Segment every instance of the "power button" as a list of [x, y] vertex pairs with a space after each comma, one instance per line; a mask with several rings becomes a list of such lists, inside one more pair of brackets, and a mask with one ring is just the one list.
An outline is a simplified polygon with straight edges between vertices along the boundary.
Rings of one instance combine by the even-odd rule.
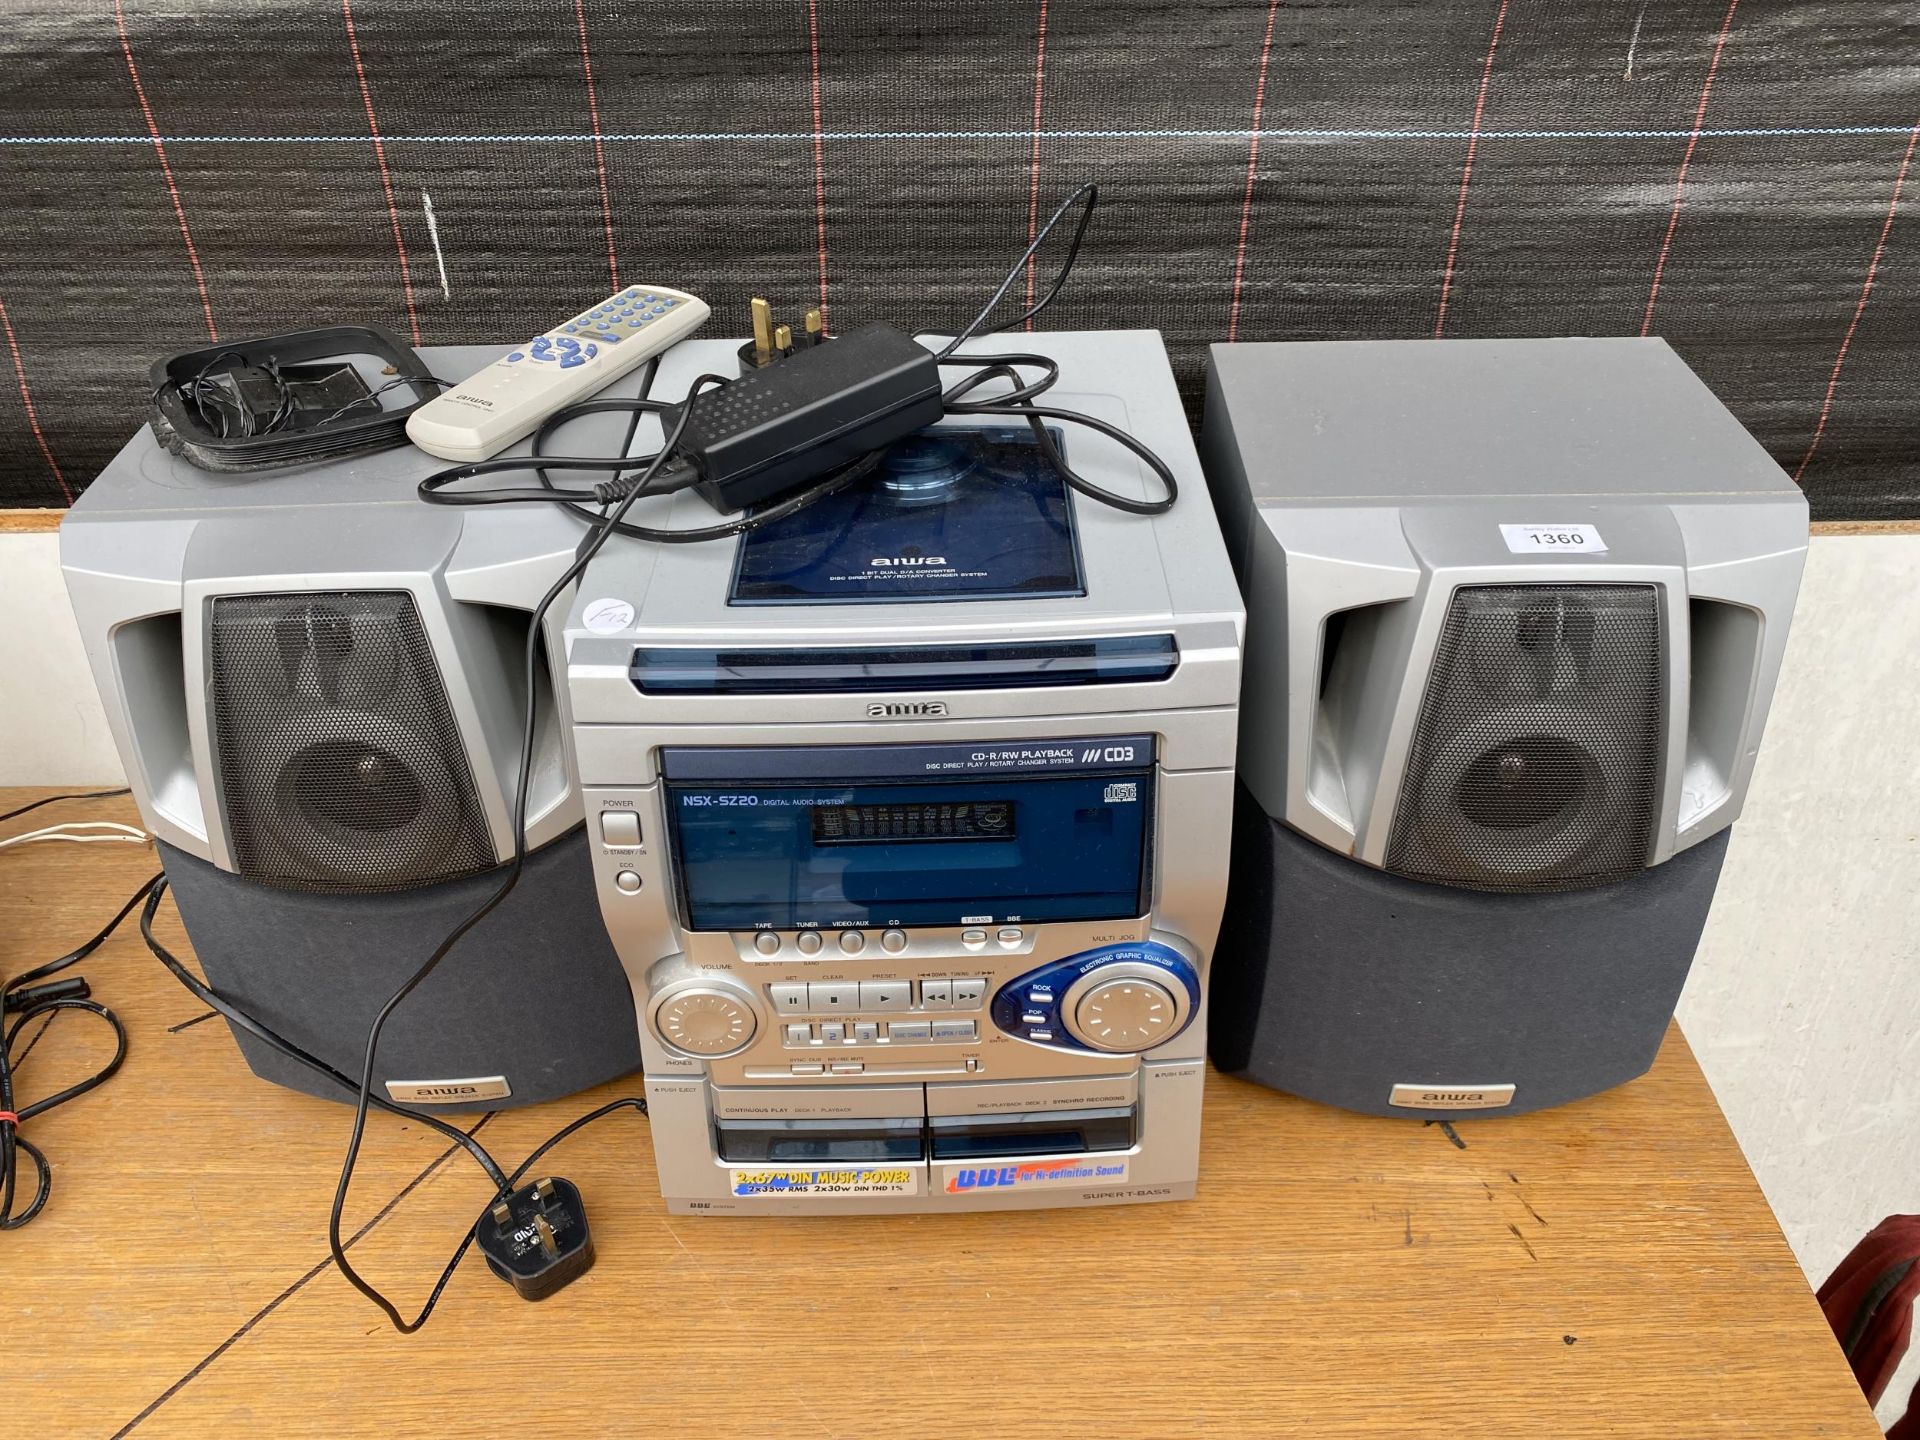
[[641, 846], [641, 833], [638, 814], [632, 811], [603, 811], [600, 816], [600, 825], [603, 842], [610, 847], [631, 848]]

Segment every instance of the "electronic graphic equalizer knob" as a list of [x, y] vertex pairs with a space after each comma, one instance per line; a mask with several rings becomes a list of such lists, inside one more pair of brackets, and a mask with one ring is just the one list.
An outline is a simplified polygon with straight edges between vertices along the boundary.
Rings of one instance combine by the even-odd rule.
[[719, 976], [686, 980], [663, 988], [654, 999], [650, 1012], [651, 1024], [662, 1042], [678, 1052], [702, 1058], [716, 1058], [734, 1054], [751, 1044], [758, 1026], [758, 1017], [749, 991], [743, 986]]
[[1065, 995], [1060, 1011], [1065, 1027], [1082, 1043], [1096, 1050], [1119, 1053], [1136, 1053], [1152, 1049], [1181, 1030], [1190, 1005], [1185, 990], [1163, 971], [1145, 964], [1122, 962], [1094, 969], [1074, 983]]

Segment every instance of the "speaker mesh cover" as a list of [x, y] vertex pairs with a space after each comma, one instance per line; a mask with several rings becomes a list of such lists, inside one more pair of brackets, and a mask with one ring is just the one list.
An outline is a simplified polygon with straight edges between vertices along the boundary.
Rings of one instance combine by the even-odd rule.
[[209, 650], [219, 787], [237, 868], [242, 875], [282, 888], [342, 892], [397, 891], [485, 869], [496, 862], [467, 759], [437, 666], [411, 596], [404, 592], [302, 592], [219, 597], [211, 601]]
[[1385, 869], [1411, 878], [1490, 891], [1537, 892], [1575, 889], [1616, 880], [1646, 867], [1657, 805], [1663, 713], [1661, 622], [1656, 587], [1639, 585], [1522, 585], [1461, 587], [1454, 593], [1424, 697], [1391, 832]]

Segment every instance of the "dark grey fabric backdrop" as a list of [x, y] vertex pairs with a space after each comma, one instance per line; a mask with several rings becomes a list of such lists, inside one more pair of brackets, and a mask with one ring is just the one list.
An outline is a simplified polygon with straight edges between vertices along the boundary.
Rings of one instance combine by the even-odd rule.
[[963, 317], [1028, 238], [1034, 214], [1087, 175], [1103, 181], [1106, 207], [1054, 326], [1149, 325], [1165, 331], [1191, 396], [1211, 339], [1658, 333], [1668, 337], [1833, 519], [1920, 516], [1914, 142], [1920, 120], [1920, 14], [1910, 0], [1327, 0], [1316, 4], [1039, 1], [970, 7], [832, 0], [665, 5], [585, 0], [5, 0], [0, 34], [0, 505], [63, 505], [141, 422], [150, 359], [204, 342], [324, 323], [379, 322], [427, 343], [515, 340], [622, 281], [656, 278], [702, 292], [734, 331], [751, 292], [826, 305], [834, 325], [886, 317], [932, 327]]

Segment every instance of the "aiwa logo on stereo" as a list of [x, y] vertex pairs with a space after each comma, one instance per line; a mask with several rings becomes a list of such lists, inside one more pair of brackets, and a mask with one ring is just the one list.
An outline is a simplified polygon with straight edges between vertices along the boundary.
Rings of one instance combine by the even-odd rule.
[[866, 715], [871, 718], [909, 718], [940, 717], [948, 715], [949, 709], [945, 701], [930, 700], [911, 702], [873, 702], [866, 705]]

